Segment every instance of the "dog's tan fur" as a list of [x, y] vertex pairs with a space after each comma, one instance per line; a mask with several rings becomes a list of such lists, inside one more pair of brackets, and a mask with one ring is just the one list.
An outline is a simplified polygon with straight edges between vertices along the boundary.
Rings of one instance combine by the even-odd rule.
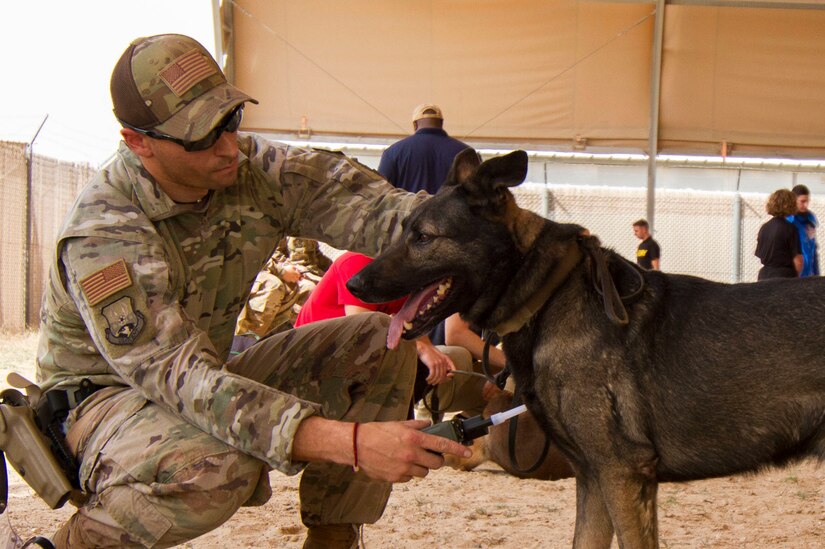
[[[532, 415], [528, 412], [519, 416], [516, 432], [515, 452], [518, 468], [514, 467], [509, 452], [509, 423], [490, 427], [489, 434], [474, 441], [472, 447], [473, 455], [469, 458], [446, 457], [446, 464], [456, 469], [470, 471], [487, 461], [491, 461], [499, 465], [508, 473], [521, 478], [529, 478], [543, 480], [555, 480], [572, 477], [574, 473], [566, 458], [552, 442], [540, 465], [533, 471], [526, 473], [522, 471], [533, 465], [539, 458], [544, 445], [545, 434]], [[507, 391], [498, 391], [488, 402], [483, 413], [485, 417], [504, 411], [512, 407], [513, 394]]]

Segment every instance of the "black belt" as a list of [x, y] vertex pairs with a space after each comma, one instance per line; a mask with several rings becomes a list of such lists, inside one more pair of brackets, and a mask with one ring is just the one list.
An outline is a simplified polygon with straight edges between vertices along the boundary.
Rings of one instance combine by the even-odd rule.
[[76, 407], [89, 396], [105, 387], [93, 383], [88, 379], [84, 377], [77, 386], [69, 386], [62, 388], [48, 390], [43, 396], [46, 400], [38, 403], [38, 411], [43, 405], [47, 405], [54, 413], [65, 410], [66, 414], [72, 409]]

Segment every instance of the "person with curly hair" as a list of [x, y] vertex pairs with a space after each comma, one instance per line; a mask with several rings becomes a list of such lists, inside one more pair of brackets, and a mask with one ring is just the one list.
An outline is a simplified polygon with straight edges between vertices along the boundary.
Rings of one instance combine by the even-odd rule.
[[786, 218], [796, 213], [796, 195], [788, 189], [778, 189], [771, 194], [766, 204], [766, 212], [773, 217], [761, 226], [758, 234], [755, 255], [760, 258], [763, 266], [758, 273], [758, 280], [765, 280], [771, 278], [794, 278], [799, 276], [803, 267], [803, 258], [799, 234], [795, 226]]

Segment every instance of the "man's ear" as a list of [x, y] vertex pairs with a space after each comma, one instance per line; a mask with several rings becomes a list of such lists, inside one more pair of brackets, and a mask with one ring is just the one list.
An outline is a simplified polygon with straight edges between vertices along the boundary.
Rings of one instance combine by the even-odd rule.
[[148, 142], [148, 137], [129, 128], [121, 128], [120, 133], [124, 141], [131, 150], [137, 155], [141, 157], [149, 157], [153, 156], [153, 152]]

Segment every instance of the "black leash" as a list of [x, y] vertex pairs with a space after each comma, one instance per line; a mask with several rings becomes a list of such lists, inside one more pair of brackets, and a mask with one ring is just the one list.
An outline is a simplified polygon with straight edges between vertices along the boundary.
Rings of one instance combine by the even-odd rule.
[[[508, 454], [512, 467], [517, 473], [525, 475], [532, 473], [540, 467], [544, 462], [548, 454], [551, 443], [551, 438], [544, 432], [544, 445], [536, 460], [531, 466], [524, 468], [520, 466], [515, 452], [518, 416], [516, 416], [510, 419], [508, 430]], [[519, 394], [517, 391], [513, 397], [511, 408], [523, 404]]]
[[[438, 395], [437, 386], [433, 385], [427, 384], [421, 401], [425, 409], [430, 412], [433, 424], [440, 422], [443, 415], [454, 399], [454, 395], [447, 404], [441, 406], [440, 399]], [[427, 395], [430, 395], [430, 403], [427, 402]]]
[[634, 301], [641, 296], [646, 286], [642, 269], [631, 263], [627, 262], [631, 267], [639, 282], [638, 288], [624, 296], [620, 295], [607, 266], [605, 255], [598, 240], [594, 237], [582, 238], [582, 245], [591, 259], [591, 267], [590, 271], [591, 281], [597, 293], [602, 297], [607, 317], [615, 324], [622, 326], [629, 324], [629, 317], [625, 305]]
[[481, 365], [482, 365], [483, 377], [498, 388], [503, 390], [510, 373], [509, 364], [506, 362], [502, 371], [496, 374], [492, 374], [489, 365], [489, 350], [493, 339], [499, 339], [496, 333], [488, 329], [483, 329], [481, 337], [484, 342]]
[[[471, 371], [467, 372], [459, 370], [455, 370], [452, 374], [459, 374], [480, 377], [490, 382], [500, 389], [503, 389], [510, 374], [507, 364], [498, 374], [492, 374], [489, 365], [489, 349], [493, 338], [498, 339], [497, 334], [489, 330], [483, 329], [481, 337], [484, 342], [481, 362], [483, 374]], [[455, 397], [455, 393], [447, 404], [440, 407], [436, 390], [436, 386], [427, 385], [423, 399], [424, 406], [433, 416], [433, 422], [436, 423], [436, 414], [440, 415], [444, 413], [451, 404]], [[431, 404], [427, 405], [426, 395], [432, 393]]]
[[0, 451], [0, 514], [4, 513], [7, 507], [8, 501], [8, 476], [5, 455], [2, 449]]
[[[527, 475], [538, 469], [544, 462], [548, 454], [551, 442], [550, 437], [544, 432], [544, 445], [537, 459], [531, 466], [524, 468], [519, 465], [515, 450], [519, 415], [509, 419], [508, 434], [508, 456], [513, 470], [519, 474]], [[505, 363], [505, 368], [495, 376], [491, 374], [489, 366], [489, 350], [494, 333], [487, 330], [482, 330], [482, 338], [485, 342], [482, 355], [482, 368], [486, 379], [503, 391], [510, 373], [509, 363]], [[517, 388], [513, 398], [511, 408], [515, 407], [523, 403]]]

